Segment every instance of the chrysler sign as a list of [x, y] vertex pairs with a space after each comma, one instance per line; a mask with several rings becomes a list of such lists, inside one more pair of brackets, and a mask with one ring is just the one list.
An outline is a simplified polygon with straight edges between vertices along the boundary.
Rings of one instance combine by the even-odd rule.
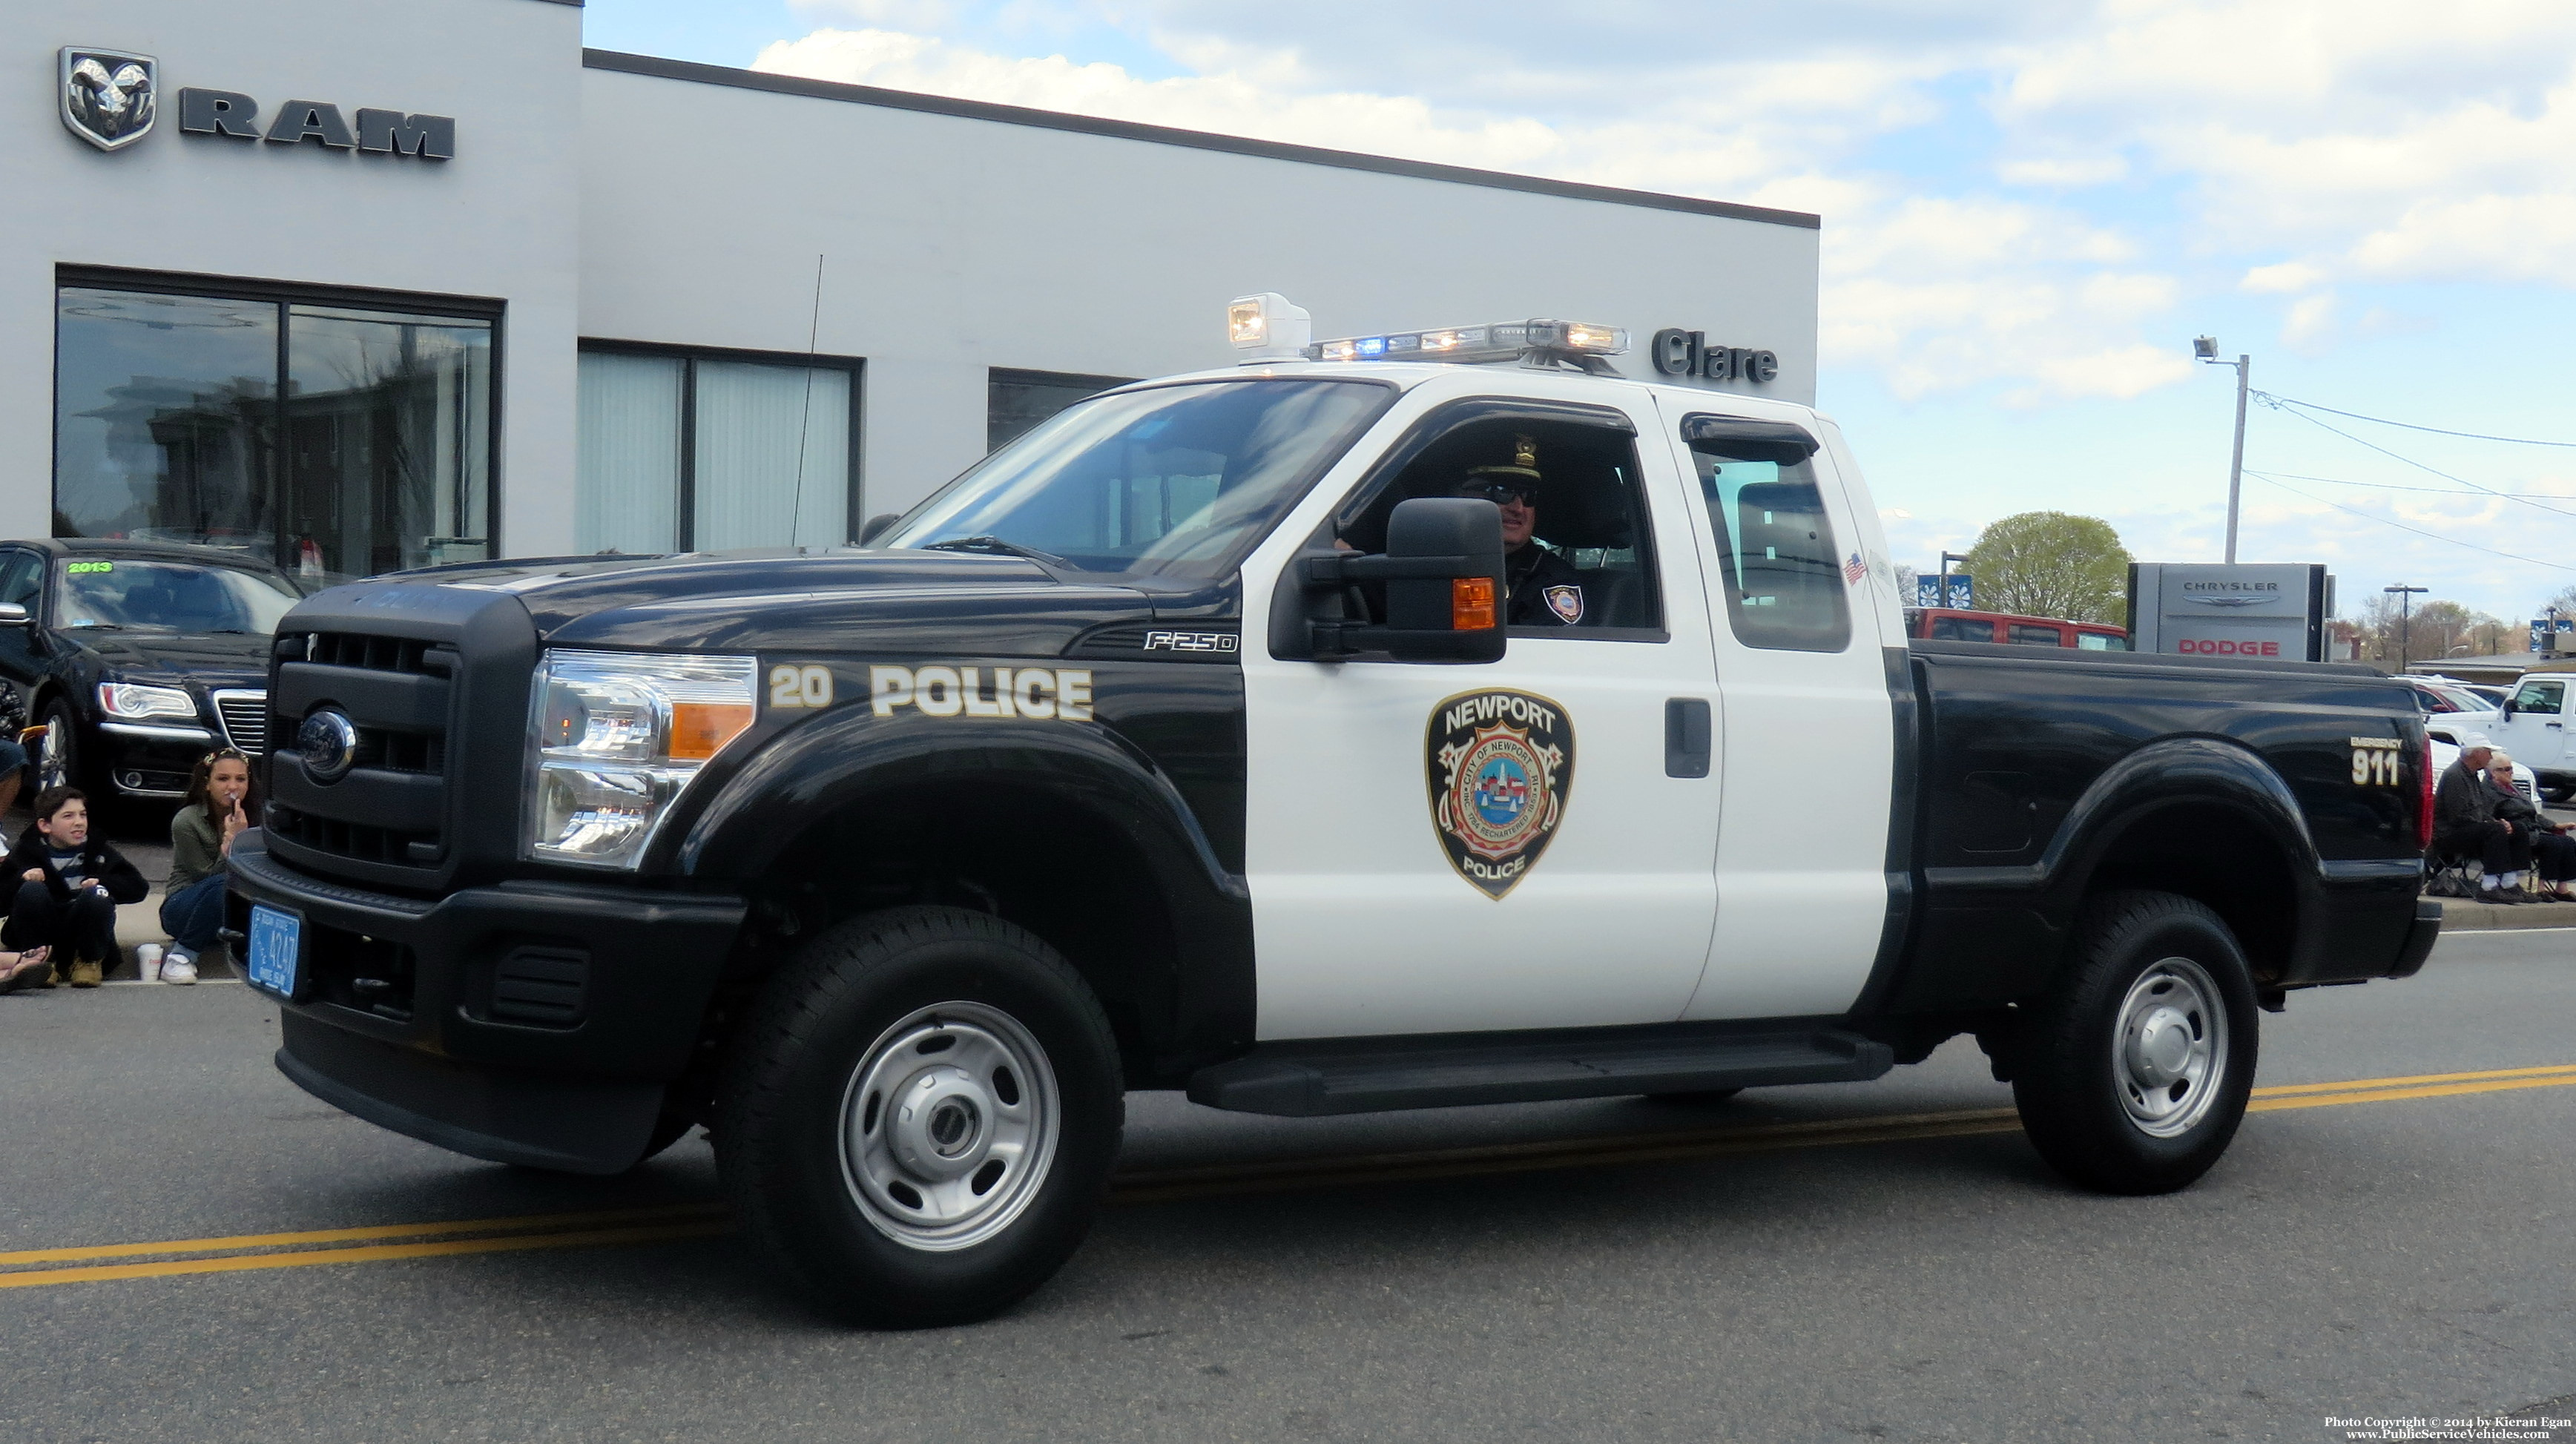
[[[179, 129], [185, 134], [285, 146], [317, 145], [326, 149], [444, 161], [456, 155], [456, 122], [453, 117], [362, 106], [351, 115], [336, 103], [297, 98], [284, 101], [264, 118], [261, 103], [246, 93], [206, 88], [181, 88], [176, 94]], [[73, 46], [60, 51], [59, 106], [66, 127], [92, 145], [111, 152], [139, 141], [153, 128], [160, 102], [157, 63], [152, 57], [102, 48]]]

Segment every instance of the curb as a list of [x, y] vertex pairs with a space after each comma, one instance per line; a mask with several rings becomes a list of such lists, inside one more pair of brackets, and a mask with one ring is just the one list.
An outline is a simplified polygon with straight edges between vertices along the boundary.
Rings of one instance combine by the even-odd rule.
[[2508, 904], [2491, 904], [2445, 898], [2437, 899], [2443, 907], [2442, 932], [2446, 933], [2475, 931], [2552, 929], [2576, 927], [2576, 903]]

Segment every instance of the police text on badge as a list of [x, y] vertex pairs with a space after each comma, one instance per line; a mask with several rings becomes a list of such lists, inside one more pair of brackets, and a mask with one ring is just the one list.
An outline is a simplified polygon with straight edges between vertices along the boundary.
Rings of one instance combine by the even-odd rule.
[[1092, 720], [1092, 670], [933, 665], [916, 668], [873, 664], [869, 669], [872, 711], [883, 718], [906, 706], [933, 717], [961, 716], [1077, 721]]

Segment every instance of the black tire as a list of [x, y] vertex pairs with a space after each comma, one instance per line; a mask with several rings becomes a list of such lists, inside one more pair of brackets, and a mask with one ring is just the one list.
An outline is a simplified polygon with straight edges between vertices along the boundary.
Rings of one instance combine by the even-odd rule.
[[34, 791], [40, 792], [51, 786], [66, 785], [90, 790], [83, 774], [83, 758], [77, 719], [71, 706], [59, 697], [48, 702], [39, 717], [48, 729], [39, 742], [37, 754], [31, 761]]
[[[2049, 1165], [2081, 1186], [2115, 1194], [2148, 1195], [2175, 1191], [2199, 1179], [2222, 1155], [2243, 1119], [2258, 1053], [2258, 1009], [2249, 970], [2229, 928], [2209, 907], [2173, 894], [2137, 891], [2108, 894], [2089, 903], [2081, 920], [2076, 958], [2054, 994], [2027, 1014], [2014, 1041], [2013, 1092], [2027, 1135]], [[2202, 1058], [2200, 1076], [2192, 1077], [2192, 1058]]]
[[[990, 915], [947, 907], [905, 907], [853, 918], [824, 931], [768, 983], [731, 1047], [717, 1099], [714, 1133], [719, 1169], [739, 1225], [786, 1280], [825, 1314], [870, 1326], [921, 1327], [977, 1321], [1009, 1307], [1052, 1277], [1083, 1239], [1104, 1194], [1123, 1134], [1123, 1073], [1107, 1019], [1087, 984], [1046, 943]], [[952, 1163], [940, 1128], [964, 1115], [972, 1132]], [[1023, 1126], [1021, 1153], [1002, 1151], [1008, 1126]], [[957, 1228], [949, 1232], [937, 1211], [953, 1202]], [[954, 1057], [974, 1064], [962, 1071], [932, 1060]], [[1051, 1135], [1028, 1120], [1054, 1117]], [[906, 1173], [911, 1158], [935, 1171]], [[1027, 1059], [1025, 1079], [1008, 1065]]]

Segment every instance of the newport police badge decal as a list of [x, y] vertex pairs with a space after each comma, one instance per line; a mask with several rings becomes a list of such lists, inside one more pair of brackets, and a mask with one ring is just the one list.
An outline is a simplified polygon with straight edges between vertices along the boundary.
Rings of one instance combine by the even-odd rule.
[[1533, 869], [1560, 825], [1570, 794], [1575, 756], [1574, 731], [1563, 707], [1549, 699], [1516, 691], [1492, 690], [1460, 694], [1440, 702], [1433, 712], [1426, 736], [1427, 774], [1433, 820], [1445, 855], [1462, 877], [1498, 901]]

